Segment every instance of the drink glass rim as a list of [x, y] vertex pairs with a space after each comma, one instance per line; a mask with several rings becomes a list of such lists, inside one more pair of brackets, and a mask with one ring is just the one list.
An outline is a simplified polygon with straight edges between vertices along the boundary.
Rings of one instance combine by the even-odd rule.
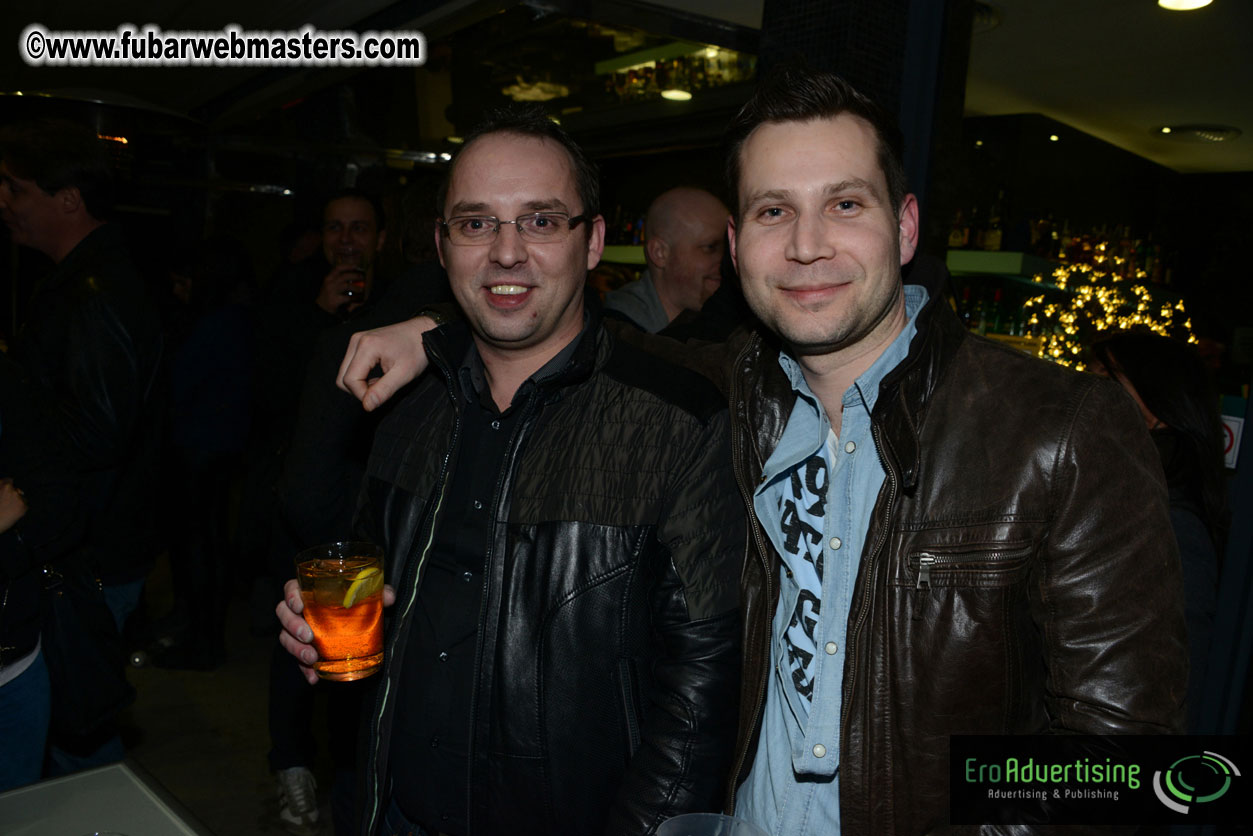
[[367, 541], [345, 540], [320, 544], [302, 550], [295, 556], [294, 561], [297, 566], [316, 560], [343, 560], [353, 558], [373, 558], [381, 561], [383, 556], [383, 550], [381, 546]]

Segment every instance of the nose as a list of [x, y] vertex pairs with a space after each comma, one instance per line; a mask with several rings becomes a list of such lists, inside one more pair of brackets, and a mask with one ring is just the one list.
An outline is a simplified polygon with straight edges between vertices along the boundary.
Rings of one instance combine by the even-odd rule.
[[785, 255], [790, 260], [805, 264], [834, 257], [835, 249], [831, 233], [818, 213], [800, 213], [792, 227]]
[[490, 252], [491, 259], [502, 267], [508, 269], [519, 263], [524, 263], [528, 257], [527, 249], [516, 224], [512, 223], [501, 224], [491, 245]]

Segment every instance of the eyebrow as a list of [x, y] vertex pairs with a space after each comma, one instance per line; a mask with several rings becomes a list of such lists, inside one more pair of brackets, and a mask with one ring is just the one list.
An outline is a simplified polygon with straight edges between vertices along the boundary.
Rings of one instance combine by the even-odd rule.
[[881, 199], [878, 191], [874, 183], [861, 178], [850, 178], [838, 183], [830, 184], [824, 188], [824, 195], [831, 196], [840, 193], [851, 191], [862, 191], [877, 199]]
[[[838, 182], [825, 185], [822, 190], [824, 197], [828, 198], [837, 194], [853, 191], [859, 191], [867, 193], [876, 199], [881, 201], [881, 196], [873, 182], [860, 178], [851, 178]], [[755, 205], [762, 202], [784, 202], [792, 198], [793, 192], [787, 189], [770, 189], [754, 193], [743, 203], [747, 206]]]
[[[532, 212], [555, 211], [569, 212], [566, 204], [558, 198], [553, 197], [526, 201], [522, 205], [524, 210]], [[492, 214], [488, 204], [483, 202], [472, 202], [462, 201], [453, 205], [450, 210], [450, 217], [467, 214], [486, 215]]]

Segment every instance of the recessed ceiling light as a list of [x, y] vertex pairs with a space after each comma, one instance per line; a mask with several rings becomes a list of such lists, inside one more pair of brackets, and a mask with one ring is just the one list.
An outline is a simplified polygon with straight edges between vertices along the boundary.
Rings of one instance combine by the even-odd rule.
[[982, 147], [984, 143], [983, 144], [983, 140], [980, 139], [975, 141], [975, 146], [978, 147]]
[[1209, 5], [1213, 0], [1158, 0], [1158, 5], [1165, 9], [1175, 11], [1187, 11], [1199, 9]]
[[1161, 126], [1153, 132], [1162, 137], [1174, 141], [1200, 143], [1215, 143], [1229, 141], [1235, 139], [1241, 135], [1242, 131], [1234, 126], [1210, 124], [1189, 124], [1185, 125]]
[[1059, 136], [1055, 134], [1051, 134], [1049, 137], [1049, 141], [1055, 142], [1059, 141]]

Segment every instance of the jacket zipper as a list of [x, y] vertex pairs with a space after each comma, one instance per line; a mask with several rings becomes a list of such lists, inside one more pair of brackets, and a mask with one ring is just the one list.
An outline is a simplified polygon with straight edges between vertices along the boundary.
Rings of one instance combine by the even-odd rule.
[[928, 554], [923, 554], [918, 559], [918, 575], [913, 613], [913, 620], [921, 620], [925, 603], [930, 593], [930, 577], [931, 569], [937, 560], [935, 556]]
[[[448, 467], [452, 453], [459, 442], [460, 432], [460, 416], [455, 407], [456, 394], [445, 364], [437, 353], [433, 353], [432, 361], [445, 373], [449, 394], [454, 403], [452, 440], [441, 464], [440, 486], [435, 504], [428, 515], [425, 525], [425, 542], [420, 548], [418, 560], [402, 579], [406, 581], [410, 574], [415, 579], [403, 614], [398, 616], [397, 637], [403, 625], [407, 624], [408, 614], [416, 602], [418, 587], [417, 579], [430, 553], [437, 522], [448, 487]], [[384, 664], [383, 679], [376, 698], [373, 714], [373, 737], [375, 741], [382, 741], [382, 721], [385, 703], [389, 700], [392, 687], [391, 664], [400, 664], [389, 653]], [[374, 743], [367, 767], [370, 771], [373, 791], [369, 800], [370, 808], [366, 834], [376, 833], [381, 803], [381, 781], [378, 772], [378, 750], [381, 743]]]
[[859, 635], [867, 617], [874, 565], [888, 537], [888, 528], [898, 489], [898, 477], [894, 465], [884, 453], [881, 428], [878, 423], [872, 421], [872, 434], [878, 454], [888, 479], [889, 489], [888, 499], [884, 507], [881, 530], [864, 567], [864, 576], [867, 580], [862, 592], [858, 618], [845, 641], [846, 649], [851, 649], [847, 656], [849, 672], [844, 682], [840, 724], [841, 760], [847, 751], [847, 738], [848, 718], [857, 676], [858, 658], [857, 648]]
[[[747, 507], [749, 520], [765, 579], [765, 593], [763, 600], [769, 606], [776, 596], [767, 548], [759, 522], [753, 510], [752, 493], [745, 481], [747, 463], [740, 445], [736, 442], [732, 447], [733, 467], [737, 483]], [[738, 755], [734, 770], [731, 774], [732, 782], [729, 799], [728, 812], [734, 811], [740, 775], [747, 757], [751, 739], [760, 722], [765, 700], [764, 693], [759, 693], [756, 698], [748, 736]], [[740, 399], [740, 378], [738, 374], [732, 374], [732, 401], [739, 409]], [[754, 341], [750, 341], [736, 359], [735, 371], [739, 369]], [[772, 667], [769, 661], [770, 653], [770, 636], [767, 637], [766, 683], [768, 683]], [[767, 623], [773, 624], [773, 616]]]

